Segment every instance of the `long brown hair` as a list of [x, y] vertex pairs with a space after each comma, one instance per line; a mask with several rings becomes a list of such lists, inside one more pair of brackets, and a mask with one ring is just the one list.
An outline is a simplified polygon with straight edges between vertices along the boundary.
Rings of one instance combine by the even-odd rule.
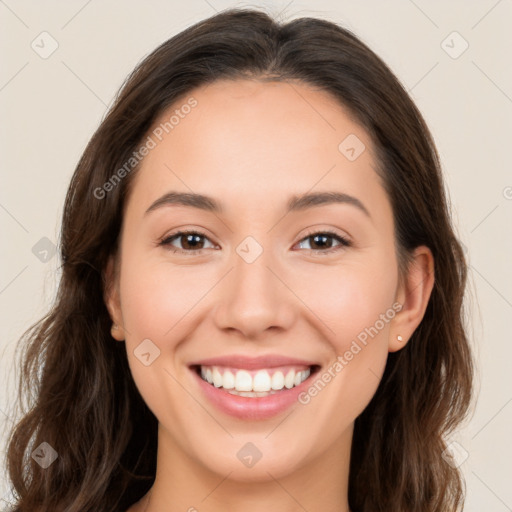
[[[464, 296], [467, 268], [463, 252], [452, 228], [437, 152], [425, 121], [401, 84], [385, 64], [351, 32], [331, 22], [307, 17], [281, 24], [263, 12], [250, 9], [229, 9], [194, 25], [162, 44], [138, 65], [126, 81], [109, 112], [93, 136], [76, 167], [66, 197], [60, 241], [62, 275], [55, 303], [48, 314], [24, 333], [19, 396], [29, 404], [10, 436], [6, 463], [17, 497], [16, 512], [73, 512], [125, 510], [147, 492], [155, 479], [157, 420], [141, 398], [129, 370], [124, 344], [115, 342], [110, 334], [111, 321], [104, 302], [106, 261], [117, 252], [123, 209], [137, 165], [111, 187], [104, 186], [138, 149], [157, 118], [170, 106], [195, 88], [218, 79], [295, 80], [328, 92], [345, 106], [370, 135], [376, 148], [378, 170], [392, 204], [400, 272], [404, 271], [413, 248], [425, 244], [431, 249], [435, 262], [435, 283], [423, 320], [403, 349], [389, 355], [385, 372], [374, 398], [355, 422], [349, 481], [349, 502], [353, 512], [444, 512], [462, 509], [464, 484], [460, 471], [443, 460], [446, 436], [466, 417], [472, 396], [473, 361], [464, 323]], [[44, 470], [30, 453], [44, 441], [56, 450], [58, 458]]]

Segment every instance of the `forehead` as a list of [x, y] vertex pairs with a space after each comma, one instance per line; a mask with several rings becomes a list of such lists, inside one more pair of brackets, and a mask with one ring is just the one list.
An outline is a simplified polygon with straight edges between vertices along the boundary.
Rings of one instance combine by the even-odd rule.
[[147, 207], [155, 198], [169, 190], [200, 193], [223, 198], [222, 203], [229, 207], [260, 212], [286, 203], [291, 194], [301, 194], [316, 189], [337, 191], [364, 198], [368, 209], [376, 209], [376, 203], [387, 199], [375, 169], [376, 163], [373, 156], [372, 143], [367, 133], [351, 116], [347, 109], [328, 93], [297, 82], [265, 82], [253, 80], [222, 80], [195, 89], [180, 99], [159, 118], [148, 133], [153, 143], [134, 179], [133, 194], [139, 205]]

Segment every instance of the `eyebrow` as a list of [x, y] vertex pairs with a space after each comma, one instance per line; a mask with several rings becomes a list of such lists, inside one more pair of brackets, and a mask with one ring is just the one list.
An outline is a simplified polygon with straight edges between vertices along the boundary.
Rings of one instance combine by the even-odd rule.
[[[294, 195], [288, 200], [287, 207], [287, 212], [302, 211], [314, 207], [330, 204], [348, 204], [357, 208], [370, 218], [371, 218], [369, 211], [360, 200], [353, 196], [344, 193], [336, 192], [319, 192], [317, 193], [307, 193], [300, 195]], [[166, 206], [178, 205], [191, 207], [215, 213], [222, 213], [223, 209], [220, 203], [213, 198], [205, 195], [194, 193], [184, 193], [172, 191], [165, 194], [152, 203], [146, 211], [144, 215]]]

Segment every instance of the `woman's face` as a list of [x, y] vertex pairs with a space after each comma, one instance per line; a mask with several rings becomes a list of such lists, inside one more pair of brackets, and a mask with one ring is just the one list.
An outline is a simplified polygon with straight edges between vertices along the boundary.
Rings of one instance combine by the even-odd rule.
[[[109, 299], [110, 311], [122, 327], [131, 371], [140, 393], [159, 421], [159, 448], [202, 468], [243, 481], [282, 476], [349, 449], [354, 419], [362, 412], [377, 389], [390, 350], [395, 350], [396, 327], [400, 301], [392, 208], [377, 174], [370, 137], [331, 96], [301, 84], [220, 81], [197, 89], [166, 112], [144, 140], [148, 151], [137, 174], [125, 210], [121, 237], [119, 271], [115, 294]], [[261, 396], [242, 396], [229, 391], [256, 389]]]

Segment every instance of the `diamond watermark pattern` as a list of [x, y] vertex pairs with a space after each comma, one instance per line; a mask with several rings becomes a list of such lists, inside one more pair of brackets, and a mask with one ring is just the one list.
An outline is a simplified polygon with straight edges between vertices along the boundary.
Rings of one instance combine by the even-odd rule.
[[465, 40], [461, 34], [456, 31], [452, 31], [441, 43], [441, 48], [453, 59], [457, 59], [469, 48], [469, 43]]
[[47, 59], [58, 49], [59, 45], [57, 41], [47, 32], [43, 30], [31, 43], [31, 48], [43, 59]]
[[157, 345], [153, 343], [150, 339], [144, 339], [134, 350], [134, 355], [146, 366], [150, 366], [160, 355], [160, 350]]
[[252, 443], [248, 441], [237, 453], [237, 457], [246, 467], [251, 468], [262, 458], [262, 454], [260, 450]]
[[46, 237], [42, 237], [32, 248], [32, 252], [41, 262], [46, 263], [55, 255], [56, 251], [56, 246]]
[[454, 441], [449, 444], [442, 454], [443, 459], [451, 466], [454, 468], [458, 468], [460, 466], [466, 461], [470, 454], [458, 443]]
[[252, 263], [262, 254], [263, 250], [262, 246], [251, 236], [248, 236], [237, 246], [236, 251], [242, 259], [248, 263]]
[[43, 442], [32, 452], [31, 457], [44, 469], [48, 468], [57, 458], [58, 454], [52, 446], [48, 442]]
[[365, 150], [366, 148], [363, 142], [354, 134], [349, 134], [338, 146], [339, 151], [351, 162], [355, 161]]

